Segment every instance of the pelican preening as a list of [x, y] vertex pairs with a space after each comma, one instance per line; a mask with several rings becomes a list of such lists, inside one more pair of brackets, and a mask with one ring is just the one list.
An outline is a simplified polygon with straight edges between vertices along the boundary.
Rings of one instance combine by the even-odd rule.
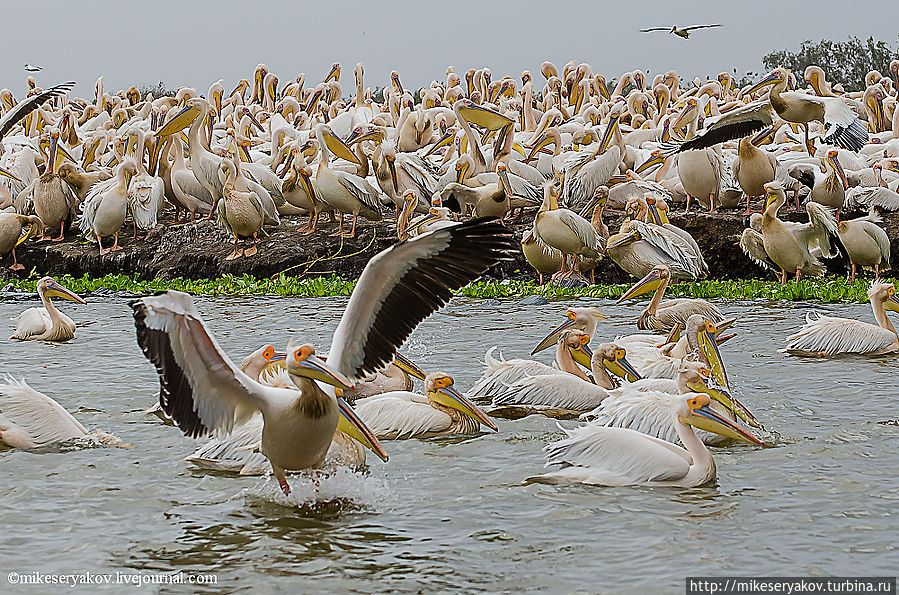
[[72, 319], [58, 310], [52, 303], [51, 298], [56, 297], [82, 304], [86, 303], [83, 299], [73, 292], [67, 289], [50, 277], [44, 277], [37, 282], [36, 289], [43, 306], [30, 308], [21, 313], [15, 320], [15, 330], [10, 339], [25, 340], [36, 340], [56, 342], [65, 342], [74, 338], [76, 326]]
[[298, 390], [264, 386], [240, 371], [219, 348], [188, 294], [169, 292], [132, 301], [138, 342], [149, 360], [155, 364], [160, 380], [160, 404], [187, 436], [199, 437], [214, 431], [228, 432], [258, 411], [263, 416], [262, 452], [266, 455], [284, 493], [290, 494], [285, 472], [316, 467], [323, 462], [337, 425], [340, 409], [373, 444], [377, 440], [332, 388], [351, 389], [356, 381], [390, 363], [398, 347], [419, 322], [450, 299], [451, 291], [462, 286], [504, 258], [513, 244], [504, 227], [488, 219], [479, 219], [417, 237], [386, 250], [368, 262], [335, 332], [326, 361], [318, 358], [312, 345], [288, 348], [287, 370]]
[[721, 24], [710, 24], [706, 25], [692, 25], [683, 27], [679, 27], [676, 25], [669, 27], [653, 27], [645, 29], [641, 29], [640, 32], [666, 31], [684, 39], [689, 39], [692, 32], [696, 30], [711, 28], [721, 27]]

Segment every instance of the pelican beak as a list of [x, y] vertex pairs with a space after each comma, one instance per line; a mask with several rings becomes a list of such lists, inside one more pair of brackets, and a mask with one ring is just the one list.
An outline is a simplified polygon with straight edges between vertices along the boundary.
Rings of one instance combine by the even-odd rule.
[[574, 361], [589, 370], [591, 367], [593, 353], [587, 344], [582, 343], [575, 347], [569, 347], [569, 351]]
[[716, 337], [720, 335], [723, 331], [729, 328], [737, 319], [736, 317], [731, 317], [733, 318], [723, 320], [715, 324], [716, 331], [715, 333]]
[[653, 223], [660, 226], [663, 225], [661, 216], [654, 200], [650, 199], [647, 199], [648, 205], [648, 213]]
[[349, 146], [330, 130], [326, 130], [324, 133], [324, 138], [327, 148], [338, 157], [345, 159], [355, 164], [360, 164], [359, 159], [349, 147]]
[[698, 337], [701, 348], [709, 363], [709, 366], [716, 380], [724, 387], [729, 387], [728, 379], [715, 336], [717, 329], [712, 323], [707, 322], [704, 328], [700, 330]]
[[456, 170], [456, 182], [461, 184], [465, 174], [469, 167], [466, 163], [457, 163]]
[[899, 298], [895, 293], [891, 293], [889, 297], [884, 304], [885, 309], [892, 311], [899, 311]]
[[663, 281], [659, 270], [651, 270], [648, 274], [629, 289], [617, 300], [616, 304], [619, 304], [625, 300], [639, 296], [651, 291], [655, 291], [662, 285]]
[[499, 431], [497, 427], [485, 413], [467, 398], [456, 390], [452, 385], [440, 387], [429, 395], [435, 402], [441, 405], [452, 408], [478, 421], [482, 424], [495, 431]]
[[180, 110], [177, 114], [168, 120], [156, 133], [157, 137], [162, 137], [174, 134], [189, 126], [201, 113], [200, 108], [193, 105], [188, 105]]
[[21, 182], [22, 180], [10, 172], [5, 169], [1, 167], [0, 168], [0, 175], [2, 175], [14, 180], [18, 182]]
[[265, 132], [265, 129], [255, 116], [250, 112], [248, 111], [246, 112], [252, 122], [260, 132]]
[[525, 162], [532, 160], [537, 153], [541, 151], [550, 144], [554, 144], [555, 141], [550, 137], [548, 137], [546, 133], [541, 133], [537, 138], [529, 153], [526, 158]]
[[640, 174], [655, 166], [663, 164], [667, 158], [659, 153], [655, 153], [648, 159], [641, 164], [634, 172]]
[[15, 246], [19, 246], [21, 244], [25, 242], [32, 237], [34, 237], [43, 229], [43, 225], [40, 223], [31, 223], [26, 233], [20, 238], [16, 242]]
[[434, 153], [438, 149], [451, 143], [456, 133], [452, 130], [447, 130], [439, 140], [425, 153], [424, 157], [427, 157]]
[[497, 173], [503, 189], [506, 195], [510, 200], [514, 195], [509, 179], [507, 170], [505, 167], [497, 168]]
[[634, 231], [629, 233], [609, 244], [607, 244], [606, 250], [620, 247], [628, 245], [640, 240], [640, 236], [638, 232]]
[[407, 358], [399, 353], [394, 354], [394, 365], [406, 373], [420, 380], [424, 381], [426, 375], [424, 371], [422, 370], [415, 364]]
[[357, 415], [349, 404], [341, 395], [337, 397], [339, 408], [338, 430], [358, 441], [365, 447], [374, 453], [384, 462], [388, 462], [389, 457], [373, 433]]
[[673, 325], [666, 338], [664, 344], [675, 343], [679, 341], [680, 337], [680, 333], [682, 329], [682, 326], [680, 322], [678, 322]]
[[355, 385], [344, 375], [313, 354], [309, 354], [304, 357], [300, 358], [301, 350], [297, 350], [294, 357], [288, 361], [287, 369], [290, 374], [301, 376], [326, 383], [341, 389], [351, 389]]
[[317, 107], [319, 101], [323, 93], [324, 92], [320, 89], [314, 91], [307, 105], [306, 110], [307, 115], [311, 114], [313, 110]]
[[395, 157], [389, 155], [385, 156], [393, 187], [395, 193], [399, 193], [397, 176], [395, 162]]
[[302, 187], [307, 196], [314, 205], [315, 203], [316, 194], [312, 182], [310, 172], [307, 168], [304, 168], [299, 171], [299, 179]]
[[360, 127], [353, 130], [347, 138], [345, 142], [348, 146], [367, 140], [373, 139], [379, 135], [379, 131], [376, 129], [365, 129]]
[[468, 121], [492, 131], [498, 130], [515, 122], [513, 120], [493, 110], [474, 103], [470, 101], [466, 101], [460, 108], [460, 114]]
[[548, 335], [541, 340], [531, 353], [533, 355], [557, 343], [562, 332], [576, 323], [576, 317], [572, 311], [572, 313], [565, 314], [569, 318], [562, 324], [549, 333]]
[[58, 135], [51, 135], [49, 154], [48, 170], [53, 173], [57, 172], [56, 171], [57, 159], [58, 139]]
[[87, 303], [82, 298], [73, 292], [62, 286], [54, 280], [48, 283], [45, 295], [52, 297], [56, 297], [81, 304]]
[[341, 70], [340, 63], [334, 63], [328, 73], [323, 82], [325, 83], [329, 82], [333, 80], [339, 81]]
[[697, 109], [697, 105], [691, 102], [687, 104], [685, 108], [681, 112], [670, 127], [674, 129], [677, 129], [683, 125], [682, 123], [686, 118], [693, 110]]
[[[429, 222], [437, 219], [439, 217], [435, 214], [430, 212], [408, 226], [405, 231], [409, 232], [415, 230]], [[406, 199], [406, 204], [404, 205], [404, 209], [411, 209], [411, 206], [414, 200], [412, 196]]]
[[642, 378], [638, 371], [630, 364], [626, 358], [626, 351], [623, 349], [616, 349], [614, 360], [603, 359], [603, 366], [610, 372], [621, 378], [625, 378], [628, 382], [634, 382]]
[[593, 212], [595, 208], [604, 208], [607, 202], [607, 197], [603, 196], [597, 196], [595, 193], [590, 199], [583, 209], [579, 213], [580, 216], [586, 218]]
[[728, 333], [730, 334], [716, 336], [716, 342], [719, 346], [723, 344], [737, 335], [737, 333]]
[[771, 85], [780, 80], [779, 74], [775, 72], [771, 72], [764, 78], [745, 92], [744, 95], [750, 94], [766, 86]]
[[512, 149], [519, 153], [522, 157], [527, 157], [527, 155], [522, 146], [517, 142], [513, 142], [512, 147]]
[[835, 170], [842, 184], [844, 189], [848, 188], [849, 184], [844, 171], [838, 159], [838, 155], [835, 151], [834, 153], [828, 155], [828, 160], [832, 166]]
[[688, 388], [697, 393], [704, 393], [721, 404], [751, 426], [758, 428], [765, 428], [746, 406], [726, 389], [714, 382], [714, 379], [710, 379], [706, 382], [687, 382]]
[[614, 132], [617, 128], [620, 116], [617, 114], [610, 117], [608, 124], [601, 140], [601, 145], [599, 150], [599, 154], [603, 153], [607, 150]]
[[764, 447], [764, 442], [735, 423], [723, 417], [709, 407], [708, 396], [697, 400], [700, 403], [706, 403], [698, 407], [691, 407], [691, 413], [686, 417], [680, 416], [680, 420], [685, 424], [730, 438]]
[[764, 144], [771, 141], [768, 139], [772, 138], [777, 129], [774, 125], [763, 130], [755, 135], [750, 141], [753, 145], [758, 146]]

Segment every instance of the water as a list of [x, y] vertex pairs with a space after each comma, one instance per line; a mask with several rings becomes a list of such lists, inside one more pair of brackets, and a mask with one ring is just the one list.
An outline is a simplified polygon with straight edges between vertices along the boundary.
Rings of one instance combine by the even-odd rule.
[[[741, 445], [712, 451], [718, 466], [718, 485], [694, 489], [524, 485], [522, 479], [542, 471], [542, 446], [560, 436], [554, 421], [536, 416], [517, 421], [497, 420], [499, 433], [470, 438], [384, 443], [392, 459], [386, 466], [370, 455], [370, 475], [345, 473], [321, 483], [319, 500], [341, 500], [298, 507], [281, 495], [273, 478], [203, 473], [180, 460], [199, 444], [141, 412], [154, 401], [158, 384], [153, 370], [136, 345], [130, 310], [124, 298], [94, 297], [85, 306], [63, 302], [62, 309], [81, 324], [74, 342], [62, 345], [0, 341], [0, 371], [10, 371], [57, 400], [89, 428], [113, 433], [134, 447], [2, 452], [0, 567], [3, 571], [216, 573], [219, 592], [251, 587], [265, 591], [312, 592], [632, 592], [681, 591], [686, 575], [887, 575], [896, 573], [899, 496], [899, 434], [895, 379], [899, 358], [798, 359], [775, 352], [811, 309], [873, 321], [868, 305], [811, 306], [803, 303], [722, 302], [722, 311], [739, 317], [738, 336], [722, 348], [729, 376], [739, 395], [776, 435], [773, 448], [761, 450]], [[446, 370], [463, 390], [479, 375], [484, 351], [497, 344], [507, 357], [524, 357], [572, 302], [527, 307], [516, 303], [457, 299], [419, 327], [403, 351], [426, 370]], [[291, 335], [326, 350], [346, 299], [197, 298], [198, 306], [224, 349], [237, 361], [264, 342], [284, 346]], [[598, 305], [610, 315], [598, 338], [633, 332], [639, 305], [614, 306], [609, 301], [584, 299], [578, 305]], [[12, 331], [9, 319], [35, 301], [0, 301], [4, 338]], [[290, 479], [301, 500], [314, 495], [314, 486], [299, 476]]]

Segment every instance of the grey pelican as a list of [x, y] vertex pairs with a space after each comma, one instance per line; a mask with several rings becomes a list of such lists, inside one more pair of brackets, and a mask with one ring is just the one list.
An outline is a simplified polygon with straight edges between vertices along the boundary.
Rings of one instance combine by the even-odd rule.
[[858, 354], [875, 355], [899, 351], [899, 336], [885, 311], [899, 311], [899, 302], [893, 284], [874, 281], [870, 287], [867, 294], [873, 310], [877, 325], [851, 319], [819, 315], [813, 319], [811, 314], [807, 315], [805, 324], [799, 331], [788, 337], [789, 342], [784, 351], [793, 355], [807, 355], [820, 357], [847, 354]]
[[[311, 468], [322, 464], [337, 425], [339, 408], [354, 420], [352, 409], [329, 387], [352, 388], [355, 381], [382, 368], [392, 360], [397, 349], [419, 322], [450, 299], [452, 293], [507, 256], [514, 244], [506, 228], [493, 220], [480, 219], [426, 234], [389, 248], [371, 259], [362, 273], [334, 335], [326, 362], [318, 358], [310, 344], [288, 350], [288, 372], [299, 390], [263, 386], [240, 371], [222, 351], [206, 327], [190, 296], [179, 292], [168, 292], [132, 301], [138, 342], [147, 358], [156, 366], [160, 383], [160, 404], [187, 436], [199, 437], [212, 431], [227, 432], [259, 410], [263, 418], [262, 448], [284, 493], [290, 494], [285, 471]], [[361, 421], [357, 422], [361, 432], [371, 434]]]
[[67, 289], [50, 277], [44, 277], [37, 282], [36, 287], [38, 295], [44, 306], [30, 308], [21, 313], [15, 320], [16, 329], [10, 339], [27, 340], [38, 340], [58, 342], [68, 341], [74, 337], [76, 326], [73, 320], [58, 310], [51, 302], [51, 297], [57, 297], [78, 303], [85, 304], [84, 300], [76, 294]]
[[[16, 213], [8, 213], [2, 212], [0, 216], [0, 258], [8, 253], [12, 254], [13, 264], [8, 268], [14, 271], [23, 270], [24, 266], [17, 262], [15, 248], [42, 229], [43, 225], [39, 217], [32, 215], [23, 215]], [[23, 235], [26, 226], [28, 231]]]
[[[241, 174], [236, 154], [230, 159], [223, 159], [220, 166], [226, 172], [226, 178], [222, 188], [223, 199], [218, 205], [217, 210], [219, 223], [234, 237], [234, 250], [230, 255], [226, 256], [226, 260], [233, 260], [242, 256], [249, 257], [257, 254], [257, 245], [265, 215], [264, 208], [259, 196], [249, 188]], [[253, 245], [247, 248], [239, 248], [238, 243], [240, 237], [247, 238], [253, 237]]]
[[670, 281], [671, 273], [665, 264], [654, 267], [648, 274], [629, 289], [615, 302], [620, 303], [628, 299], [633, 298], [654, 290], [654, 294], [646, 308], [640, 315], [637, 321], [637, 328], [642, 330], [667, 331], [677, 324], [686, 322], [691, 315], [700, 314], [715, 323], [721, 322], [725, 318], [718, 308], [706, 300], [698, 299], [679, 298], [662, 302], [665, 291]]

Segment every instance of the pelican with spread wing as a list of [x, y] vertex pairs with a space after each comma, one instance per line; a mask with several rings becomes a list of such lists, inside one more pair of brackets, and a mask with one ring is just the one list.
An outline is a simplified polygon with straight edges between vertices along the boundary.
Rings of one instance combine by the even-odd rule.
[[721, 24], [708, 24], [706, 25], [694, 25], [683, 27], [679, 27], [675, 25], [670, 27], [663, 26], [661, 27], [653, 27], [646, 29], [641, 29], [640, 32], [647, 33], [645, 32], [667, 31], [671, 34], [674, 34], [684, 39], [688, 39], [693, 31], [703, 29], [721, 27]]
[[333, 388], [349, 389], [358, 381], [390, 364], [398, 348], [423, 319], [450, 300], [452, 293], [509, 256], [515, 242], [506, 228], [494, 219], [478, 219], [429, 233], [382, 251], [367, 263], [334, 334], [326, 361], [319, 358], [311, 344], [288, 348], [287, 371], [299, 390], [266, 386], [242, 373], [218, 346], [188, 294], [171, 291], [132, 301], [138, 342], [147, 358], [155, 365], [160, 381], [160, 404], [187, 436], [198, 437], [214, 432], [228, 432], [260, 411], [263, 419], [262, 448], [285, 495], [290, 493], [285, 471], [318, 467], [324, 460], [342, 411], [374, 445], [378, 441]]

